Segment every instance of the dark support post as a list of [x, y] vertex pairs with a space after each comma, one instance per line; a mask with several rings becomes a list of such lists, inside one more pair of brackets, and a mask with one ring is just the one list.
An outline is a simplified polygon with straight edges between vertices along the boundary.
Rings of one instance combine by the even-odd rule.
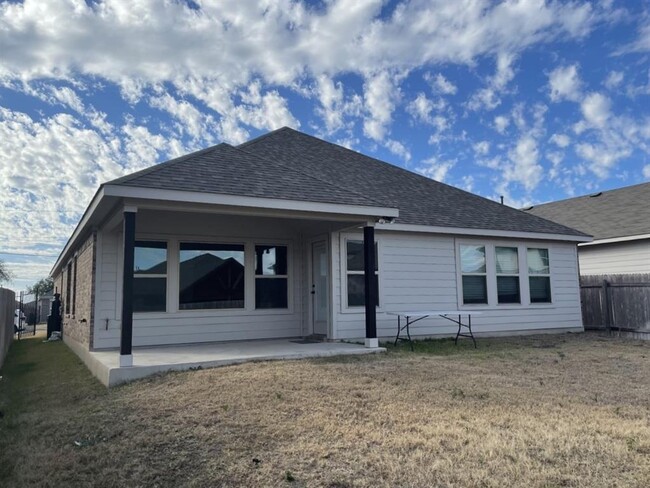
[[611, 309], [610, 311], [611, 304], [609, 287], [609, 283], [605, 278], [602, 283], [603, 296], [604, 312], [604, 317], [605, 324], [608, 334], [611, 334], [612, 323], [611, 316]]
[[376, 327], [376, 308], [377, 300], [375, 282], [375, 249], [374, 226], [364, 226], [364, 273], [365, 295], [365, 316], [366, 338], [365, 343], [366, 347], [378, 347], [378, 343]]
[[133, 311], [133, 282], [134, 258], [135, 236], [135, 212], [124, 210], [123, 239], [123, 260], [122, 305], [121, 328], [120, 353], [120, 366], [132, 366], [132, 333]]

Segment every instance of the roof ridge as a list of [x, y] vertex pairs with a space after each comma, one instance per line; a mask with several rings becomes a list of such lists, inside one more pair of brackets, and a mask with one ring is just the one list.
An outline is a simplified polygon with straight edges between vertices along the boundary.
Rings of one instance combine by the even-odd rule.
[[221, 143], [202, 149], [193, 152], [176, 158], [158, 163], [133, 173], [128, 174], [113, 180], [104, 183], [101, 185], [116, 184], [120, 184], [128, 182], [140, 177], [151, 173], [165, 167], [182, 162], [192, 157], [206, 154], [215, 150], [221, 146], [225, 146], [234, 147], [222, 141]]

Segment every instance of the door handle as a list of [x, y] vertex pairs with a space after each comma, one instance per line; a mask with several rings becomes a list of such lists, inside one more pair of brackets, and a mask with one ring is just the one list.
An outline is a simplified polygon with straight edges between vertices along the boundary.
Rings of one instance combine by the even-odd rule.
[[312, 287], [312, 289], [310, 293], [313, 295], [315, 295], [315, 284], [313, 284]]

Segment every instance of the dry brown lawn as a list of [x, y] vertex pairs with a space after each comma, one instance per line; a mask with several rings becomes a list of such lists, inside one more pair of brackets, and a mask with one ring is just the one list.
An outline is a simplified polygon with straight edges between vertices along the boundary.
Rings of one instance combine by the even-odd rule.
[[165, 375], [108, 390], [98, 385], [64, 345], [24, 341], [11, 353], [0, 386], [0, 409], [6, 412], [0, 423], [0, 486], [279, 486], [338, 487], [521, 486], [650, 487], [650, 344], [585, 334], [481, 340], [477, 352], [464, 343], [456, 350], [447, 340], [422, 343], [414, 354], [401, 349], [374, 356], [260, 363]]

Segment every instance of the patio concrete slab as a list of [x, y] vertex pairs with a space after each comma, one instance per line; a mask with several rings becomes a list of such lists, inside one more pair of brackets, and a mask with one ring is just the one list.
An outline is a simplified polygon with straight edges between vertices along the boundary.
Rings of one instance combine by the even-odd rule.
[[285, 339], [281, 340], [267, 340], [152, 347], [133, 349], [133, 367], [119, 367], [119, 351], [104, 351], [76, 351], [82, 358], [93, 374], [99, 378], [102, 383], [109, 387], [166, 371], [180, 371], [200, 367], [204, 369], [253, 361], [288, 360], [345, 355], [358, 355], [385, 352], [385, 348], [368, 348], [360, 344], [332, 342], [296, 343], [296, 339]]

